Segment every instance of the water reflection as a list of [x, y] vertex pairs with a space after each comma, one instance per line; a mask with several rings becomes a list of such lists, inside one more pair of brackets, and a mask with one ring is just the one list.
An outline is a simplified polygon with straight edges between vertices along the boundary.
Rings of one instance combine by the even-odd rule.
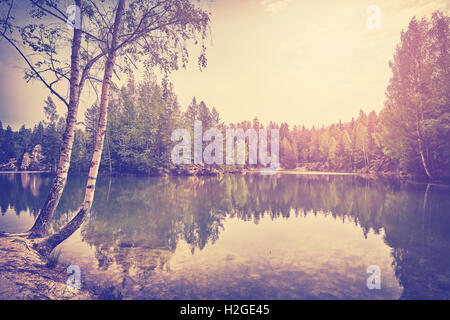
[[[218, 178], [179, 177], [151, 178], [135, 177], [103, 178], [99, 180], [92, 215], [79, 232], [62, 244], [67, 259], [80, 260], [89, 271], [87, 277], [93, 283], [113, 284], [124, 297], [133, 298], [361, 298], [449, 299], [450, 295], [450, 193], [447, 187], [400, 183], [394, 180], [370, 180], [352, 176], [315, 176], [293, 175], [262, 176], [253, 174], [243, 176], [237, 175]], [[26, 174], [18, 175], [0, 175], [0, 205], [3, 216], [10, 209], [17, 215], [29, 214], [34, 217], [45, 200], [52, 177]], [[81, 202], [85, 180], [71, 176], [61, 200], [54, 227], [59, 228], [74, 214]], [[383, 290], [374, 293], [365, 287], [365, 266], [379, 263], [383, 271]], [[6, 227], [0, 217], [0, 230]], [[23, 230], [29, 227], [21, 222]], [[87, 258], [87, 251], [93, 254]]]

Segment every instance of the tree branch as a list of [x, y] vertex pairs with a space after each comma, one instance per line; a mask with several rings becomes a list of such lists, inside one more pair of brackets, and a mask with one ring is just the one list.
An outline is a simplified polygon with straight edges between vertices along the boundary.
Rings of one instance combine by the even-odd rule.
[[67, 101], [47, 83], [37, 71], [31, 63], [22, 52], [11, 39], [4, 34], [6, 33], [1, 32], [0, 33], [16, 50], [22, 57], [31, 69], [37, 76], [41, 81], [51, 92], [53, 94], [57, 97], [68, 107], [69, 107], [69, 105]]

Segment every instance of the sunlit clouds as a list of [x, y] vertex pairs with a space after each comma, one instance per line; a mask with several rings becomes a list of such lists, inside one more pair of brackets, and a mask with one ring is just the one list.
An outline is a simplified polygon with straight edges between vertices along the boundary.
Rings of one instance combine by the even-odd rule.
[[278, 13], [287, 7], [287, 5], [292, 1], [290, 0], [262, 0], [261, 3], [262, 6], [266, 12], [269, 12], [274, 14]]

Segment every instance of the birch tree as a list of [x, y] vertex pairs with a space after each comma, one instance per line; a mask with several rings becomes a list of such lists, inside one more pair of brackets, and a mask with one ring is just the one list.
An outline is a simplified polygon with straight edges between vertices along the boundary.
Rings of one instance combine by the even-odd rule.
[[[1, 38], [14, 48], [18, 56], [22, 58], [26, 65], [25, 78], [28, 81], [36, 79], [40, 82], [67, 107], [66, 127], [63, 136], [63, 142], [55, 177], [48, 197], [31, 231], [32, 235], [40, 236], [46, 233], [49, 221], [59, 203], [67, 178], [77, 118], [79, 96], [83, 83], [79, 81], [80, 69], [80, 57], [82, 34], [80, 27], [73, 29], [72, 38], [68, 36], [67, 26], [54, 21], [66, 22], [67, 18], [64, 13], [58, 6], [58, 1], [53, 2], [45, 1], [30, 1], [26, 4], [12, 0], [2, 0], [0, 5], [5, 13], [0, 22], [0, 32]], [[28, 10], [27, 18], [31, 18], [32, 23], [22, 24], [17, 22], [15, 10]], [[64, 62], [65, 51], [60, 48], [63, 42], [71, 43], [70, 63]], [[69, 88], [69, 98], [65, 97], [56, 87], [65, 81]], [[76, 5], [80, 8], [82, 7], [82, 0], [75, 0]], [[82, 14], [77, 17], [81, 24]]]
[[[116, 67], [121, 71], [127, 72], [140, 61], [144, 67], [150, 68], [159, 67], [160, 71], [165, 75], [181, 66], [186, 66], [188, 59], [187, 41], [192, 39], [198, 45], [198, 35], [201, 40], [201, 48], [198, 63], [200, 68], [206, 67], [205, 53], [206, 49], [205, 43], [209, 24], [209, 14], [200, 7], [196, 5], [194, 1], [182, 0], [149, 1], [141, 0], [130, 1], [128, 5], [125, 0], [119, 0], [110, 12], [114, 12], [114, 24], [109, 28], [103, 28], [99, 30], [106, 30], [106, 35], [102, 35], [102, 39], [107, 39], [103, 80], [102, 81], [99, 116], [94, 150], [87, 183], [84, 200], [76, 216], [58, 232], [36, 243], [36, 248], [42, 255], [48, 255], [57, 245], [63, 241], [79, 228], [90, 212], [94, 198], [96, 182], [102, 154], [107, 122], [108, 105], [110, 97], [109, 92], [112, 77]], [[109, 21], [106, 14], [102, 21]], [[122, 58], [118, 63], [116, 58]]]

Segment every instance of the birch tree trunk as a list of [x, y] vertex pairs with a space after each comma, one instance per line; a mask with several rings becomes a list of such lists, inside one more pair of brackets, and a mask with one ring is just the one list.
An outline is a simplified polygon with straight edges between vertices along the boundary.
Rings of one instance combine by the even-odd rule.
[[432, 176], [425, 158], [423, 144], [423, 137], [422, 132], [420, 126], [420, 121], [419, 114], [418, 116], [419, 111], [417, 111], [416, 116], [416, 127], [417, 139], [420, 157], [421, 159], [422, 165], [427, 176], [431, 181], [432, 177]]
[[57, 245], [66, 239], [78, 229], [84, 221], [90, 212], [94, 196], [97, 177], [101, 159], [106, 131], [108, 110], [109, 98], [109, 91], [115, 60], [116, 50], [122, 19], [125, 4], [125, 0], [119, 0], [114, 23], [110, 51], [106, 59], [104, 76], [102, 84], [102, 90], [100, 102], [100, 111], [96, 135], [95, 146], [91, 164], [83, 203], [79, 211], [75, 217], [58, 232], [36, 244], [36, 248], [39, 253], [45, 256], [49, 254]]
[[[80, 29], [75, 28], [73, 38], [71, 56], [70, 93], [67, 118], [66, 119], [66, 127], [63, 136], [62, 146], [56, 176], [48, 196], [41, 210], [39, 215], [30, 231], [30, 237], [42, 237], [47, 234], [49, 227], [49, 223], [57, 207], [63, 192], [65, 186], [70, 165], [70, 161], [74, 139], [74, 134], [76, 125], [79, 102], [79, 95], [80, 87], [78, 82], [80, 74], [80, 52], [82, 31], [80, 25]], [[75, 4], [81, 8], [81, 0], [76, 0]]]

